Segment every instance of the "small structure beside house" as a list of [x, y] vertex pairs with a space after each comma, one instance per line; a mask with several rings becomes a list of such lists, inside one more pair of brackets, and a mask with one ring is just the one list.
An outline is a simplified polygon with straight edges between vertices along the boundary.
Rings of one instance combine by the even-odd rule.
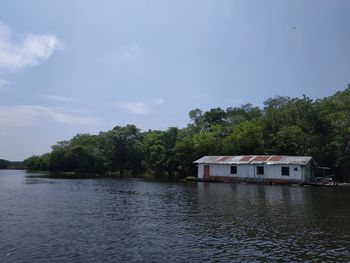
[[267, 155], [246, 155], [244, 156], [205, 156], [194, 162], [194, 163], [198, 164], [198, 179], [205, 181], [236, 181], [270, 183], [293, 183], [302, 184], [312, 182], [314, 181], [314, 170], [317, 166], [312, 157], [306, 156], [289, 156]]

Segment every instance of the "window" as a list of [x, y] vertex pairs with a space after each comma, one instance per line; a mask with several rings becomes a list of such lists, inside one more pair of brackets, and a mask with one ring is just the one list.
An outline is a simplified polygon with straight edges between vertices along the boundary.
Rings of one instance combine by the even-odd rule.
[[282, 176], [289, 176], [290, 174], [289, 167], [281, 167], [281, 172]]
[[296, 167], [295, 166], [294, 171], [298, 171], [298, 168]]
[[257, 166], [257, 174], [260, 175], [264, 175], [264, 166]]
[[237, 174], [237, 166], [231, 166], [231, 174]]

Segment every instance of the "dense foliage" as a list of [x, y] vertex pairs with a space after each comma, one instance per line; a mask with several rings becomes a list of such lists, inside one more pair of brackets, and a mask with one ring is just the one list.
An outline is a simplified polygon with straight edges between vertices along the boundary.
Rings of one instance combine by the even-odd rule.
[[205, 155], [275, 154], [280, 155], [302, 155], [313, 156], [319, 165], [331, 167], [340, 180], [349, 180], [348, 173], [350, 166], [350, 85], [347, 89], [330, 97], [314, 101], [307, 97], [297, 98], [283, 97], [279, 96], [265, 100], [263, 108], [255, 107], [250, 104], [243, 105], [239, 107], [231, 107], [226, 109], [216, 108], [205, 111], [194, 109], [189, 113], [190, 123], [184, 128], [180, 129], [172, 127], [164, 131], [154, 130], [143, 132], [133, 125], [128, 125], [124, 127], [116, 126], [112, 130], [95, 135], [79, 134], [69, 141], [62, 141], [53, 146], [51, 152], [40, 156], [32, 156], [25, 161], [28, 169], [36, 170], [71, 171], [85, 173], [110, 174], [120, 176], [134, 176], [144, 173], [150, 174], [160, 177], [166, 177], [195, 175], [196, 171], [193, 161]]
[[0, 169], [24, 169], [24, 164], [25, 163], [16, 161], [12, 162], [14, 161], [9, 161], [4, 159], [0, 159]]

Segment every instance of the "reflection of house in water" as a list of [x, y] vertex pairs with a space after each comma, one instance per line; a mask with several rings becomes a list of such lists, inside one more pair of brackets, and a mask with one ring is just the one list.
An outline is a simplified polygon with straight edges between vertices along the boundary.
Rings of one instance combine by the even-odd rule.
[[278, 156], [274, 155], [270, 156], [262, 155], [249, 155], [245, 156], [205, 156], [194, 162], [194, 163], [198, 164], [198, 180], [231, 181], [262, 182], [269, 183], [299, 183], [299, 184], [311, 182], [314, 180], [314, 170], [317, 165], [311, 157], [305, 156]]
[[280, 205], [284, 207], [286, 207], [304, 204], [305, 201], [304, 198], [305, 193], [304, 188], [296, 187], [271, 187], [267, 186], [264, 188], [265, 192], [265, 200], [266, 204], [271, 205]]
[[239, 217], [243, 216], [247, 213], [253, 213], [248, 217], [257, 216], [256, 212], [259, 211], [259, 214], [266, 213], [271, 213], [275, 209], [281, 209], [285, 211], [285, 214], [292, 212], [292, 207], [297, 208], [296, 212], [302, 214], [309, 209], [305, 209], [309, 204], [310, 193], [311, 188], [299, 187], [274, 186], [254, 184], [213, 184], [201, 183], [197, 185], [197, 192], [198, 196], [197, 203], [199, 209], [205, 213], [208, 211], [224, 214], [230, 214]]

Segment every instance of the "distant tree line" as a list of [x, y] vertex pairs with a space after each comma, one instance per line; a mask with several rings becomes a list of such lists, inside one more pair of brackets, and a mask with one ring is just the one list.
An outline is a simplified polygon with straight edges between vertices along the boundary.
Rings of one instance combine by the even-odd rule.
[[119, 176], [136, 176], [142, 174], [149, 174], [158, 177], [183, 177], [197, 174], [193, 161], [205, 155], [234, 155], [257, 154], [296, 155], [313, 156], [319, 165], [331, 167], [336, 174], [339, 180], [349, 180], [350, 162], [350, 86], [343, 91], [336, 93], [332, 96], [317, 100], [313, 100], [305, 96], [301, 98], [294, 98], [278, 96], [266, 100], [262, 108], [247, 104], [237, 107], [230, 107], [226, 109], [214, 108], [207, 111], [196, 109], [189, 112], [190, 123], [184, 128], [171, 127], [164, 131], [158, 130], [151, 130], [143, 132], [134, 125], [118, 126], [106, 132], [101, 132], [97, 135], [79, 134], [68, 141], [62, 141], [53, 146], [51, 152], [40, 156], [32, 156], [24, 161], [28, 170], [41, 170], [104, 174]]
[[0, 169], [24, 169], [25, 167], [23, 162], [13, 161], [9, 161], [4, 159], [0, 159]]

